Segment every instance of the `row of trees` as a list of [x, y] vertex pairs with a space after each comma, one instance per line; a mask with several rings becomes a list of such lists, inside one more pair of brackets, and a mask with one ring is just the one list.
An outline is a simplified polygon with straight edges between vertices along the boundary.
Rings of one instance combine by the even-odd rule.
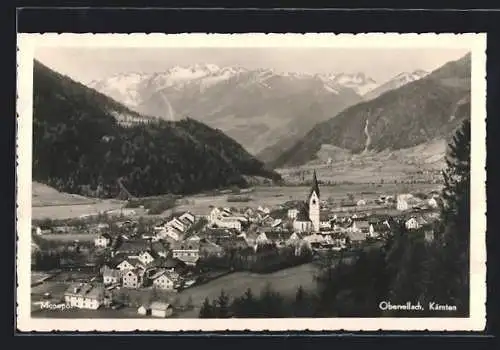
[[313, 295], [307, 292], [301, 287], [298, 288], [294, 298], [286, 297], [274, 290], [269, 283], [259, 294], [255, 294], [250, 288], [241, 296], [233, 299], [223, 289], [219, 296], [211, 301], [207, 297], [204, 301], [199, 312], [199, 318], [228, 318], [232, 317], [251, 318], [275, 318], [298, 317], [312, 317], [311, 308]]
[[289, 267], [309, 262], [312, 260], [312, 251], [305, 246], [296, 251], [296, 247], [292, 246], [278, 248], [274, 244], [259, 246], [256, 252], [252, 247], [242, 248], [233, 248], [226, 249], [226, 253], [222, 257], [212, 256], [206, 257], [200, 260], [198, 268], [210, 270], [216, 268], [224, 270], [239, 271], [250, 271], [260, 273], [268, 273]]

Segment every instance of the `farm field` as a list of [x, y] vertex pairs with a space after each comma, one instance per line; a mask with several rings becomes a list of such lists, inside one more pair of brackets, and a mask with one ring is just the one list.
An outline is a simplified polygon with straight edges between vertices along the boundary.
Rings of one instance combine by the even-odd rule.
[[211, 301], [219, 296], [222, 289], [232, 298], [238, 297], [244, 294], [247, 289], [251, 288], [253, 292], [258, 294], [269, 282], [273, 289], [285, 296], [294, 296], [298, 287], [302, 285], [305, 290], [313, 290], [315, 286], [314, 275], [316, 271], [316, 267], [312, 264], [305, 264], [268, 274], [259, 274], [247, 272], [237, 272], [219, 278], [204, 284], [192, 287], [181, 292], [178, 295], [182, 303], [190, 297], [193, 301], [194, 309], [176, 315], [177, 318], [198, 318], [199, 310], [206, 297]]
[[[197, 215], [206, 215], [211, 211], [210, 206], [243, 208], [248, 207], [256, 207], [260, 206], [272, 208], [291, 200], [305, 200], [309, 190], [309, 186], [257, 186], [252, 193], [245, 194], [253, 199], [248, 202], [227, 202], [227, 195], [207, 195], [203, 196], [199, 195], [185, 197], [184, 201], [188, 203], [175, 207], [175, 211], [190, 211]], [[359, 184], [325, 185], [320, 185], [321, 196], [323, 200], [330, 198], [337, 202], [346, 198], [348, 194], [353, 194], [355, 199], [361, 199], [369, 200], [374, 199], [381, 195], [395, 194], [407, 191], [413, 192], [439, 189], [441, 185], [435, 184], [395, 184], [391, 183], [385, 184]]]
[[60, 234], [46, 234], [42, 236], [44, 240], [53, 241], [66, 242], [70, 243], [76, 240], [80, 241], [81, 242], [93, 242], [96, 237], [97, 237], [97, 234], [85, 233], [62, 233]]
[[124, 202], [113, 200], [100, 200], [102, 201], [97, 201], [91, 204], [70, 204], [60, 205], [42, 206], [32, 207], [32, 219], [43, 219], [47, 218], [54, 219], [64, 219], [77, 218], [86, 215], [96, 215], [100, 212], [121, 208], [124, 204]]
[[[207, 215], [213, 206], [242, 208], [263, 206], [272, 208], [291, 200], [304, 200], [309, 190], [309, 186], [256, 186], [252, 192], [244, 194], [252, 199], [247, 202], [229, 202], [227, 194], [208, 195], [202, 194], [187, 196], [180, 200], [181, 204], [172, 209], [165, 211], [161, 216], [168, 215], [173, 211], [190, 211], [196, 215]], [[354, 183], [354, 184], [320, 185], [322, 199], [332, 199], [336, 202], [346, 198], [347, 194], [353, 194], [356, 199], [373, 199], [383, 194], [394, 194], [407, 191], [413, 192], [440, 189], [440, 184], [400, 184], [388, 183], [384, 184]], [[33, 199], [32, 219], [42, 219], [46, 218], [57, 219], [64, 219], [75, 218], [85, 215], [97, 214], [104, 211], [122, 208], [127, 202], [115, 200], [95, 200], [89, 203], [71, 202], [71, 194], [66, 204], [38, 206], [42, 203], [50, 203], [50, 196], [44, 199], [40, 196], [37, 207]], [[140, 209], [133, 209], [137, 215], [144, 215]], [[67, 195], [56, 191], [61, 196]], [[145, 215], [155, 217], [158, 215]]]
[[69, 205], [86, 204], [92, 204], [96, 202], [94, 199], [87, 198], [79, 195], [60, 192], [55, 189], [51, 187], [34, 181], [32, 184], [32, 207], [55, 206]]

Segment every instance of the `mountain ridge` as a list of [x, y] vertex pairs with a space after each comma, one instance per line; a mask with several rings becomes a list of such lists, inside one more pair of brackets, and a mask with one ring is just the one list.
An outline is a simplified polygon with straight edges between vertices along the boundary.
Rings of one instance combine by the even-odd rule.
[[[408, 148], [449, 135], [463, 118], [470, 117], [470, 54], [455, 61], [449, 62], [424, 77], [382, 94], [374, 99], [362, 102], [347, 108], [329, 120], [319, 123], [307, 133], [307, 135], [270, 163], [273, 167], [296, 166], [313, 160], [323, 144], [329, 144], [358, 154], [368, 150], [379, 152], [386, 149], [394, 150]], [[460, 102], [462, 107], [458, 108]]]
[[[283, 139], [295, 139], [302, 136], [318, 121], [324, 120], [344, 108], [363, 100], [356, 89], [364, 89], [363, 84], [374, 84], [370, 78], [356, 74], [323, 75], [291, 72], [282, 72], [272, 69], [248, 69], [237, 66], [219, 67], [215, 65], [207, 64], [195, 66], [175, 66], [163, 72], [142, 74], [139, 78], [135, 72], [128, 75], [124, 73], [111, 78], [90, 82], [89, 86], [123, 103], [138, 112], [170, 120], [185, 116], [201, 121], [212, 127], [220, 129], [241, 143], [246, 149], [255, 154]], [[307, 118], [302, 117], [307, 113]]]

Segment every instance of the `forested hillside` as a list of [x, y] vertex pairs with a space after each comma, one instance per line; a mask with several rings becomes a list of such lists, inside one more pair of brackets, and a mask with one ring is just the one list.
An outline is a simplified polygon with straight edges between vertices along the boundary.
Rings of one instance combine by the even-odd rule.
[[[190, 193], [232, 185], [246, 185], [243, 175], [252, 175], [279, 179], [279, 175], [265, 169], [263, 164], [251, 156], [235, 141], [220, 132], [188, 118], [178, 122], [169, 122], [146, 117], [132, 111], [115, 101], [103, 95], [51, 70], [35, 60], [34, 68], [33, 145], [33, 179], [52, 186], [61, 191], [103, 197], [115, 196], [119, 191], [116, 180], [120, 179], [131, 194], [141, 196], [168, 193]], [[135, 122], [123, 125], [116, 119]]]

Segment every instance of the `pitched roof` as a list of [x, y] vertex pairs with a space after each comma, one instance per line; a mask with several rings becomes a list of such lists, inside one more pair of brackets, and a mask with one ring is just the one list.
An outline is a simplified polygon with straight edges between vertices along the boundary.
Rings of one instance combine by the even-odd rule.
[[200, 242], [196, 241], [182, 241], [180, 242], [176, 242], [176, 243], [172, 245], [172, 249], [177, 250], [194, 250], [199, 249], [200, 245]]
[[76, 282], [71, 284], [64, 294], [66, 295], [79, 296], [84, 296], [87, 298], [97, 298], [101, 296], [104, 292], [104, 288], [102, 284], [80, 283]]
[[133, 241], [127, 241], [123, 242], [117, 250], [119, 252], [138, 252], [149, 249], [150, 245], [151, 244], [147, 241], [143, 240], [137, 240]]
[[120, 277], [121, 273], [121, 271], [113, 269], [105, 269], [103, 272], [103, 277], [112, 277], [116, 278]]
[[185, 264], [182, 260], [175, 258], [170, 257], [164, 260], [162, 265], [166, 268], [173, 268], [181, 266], [185, 266]]
[[163, 302], [157, 301], [151, 302], [150, 309], [155, 310], [157, 310], [166, 311], [170, 306], [171, 308], [170, 304]]
[[296, 217], [296, 221], [310, 221], [310, 220], [307, 207], [305, 204], [306, 203], [301, 203], [300, 207], [298, 208], [299, 210]]

